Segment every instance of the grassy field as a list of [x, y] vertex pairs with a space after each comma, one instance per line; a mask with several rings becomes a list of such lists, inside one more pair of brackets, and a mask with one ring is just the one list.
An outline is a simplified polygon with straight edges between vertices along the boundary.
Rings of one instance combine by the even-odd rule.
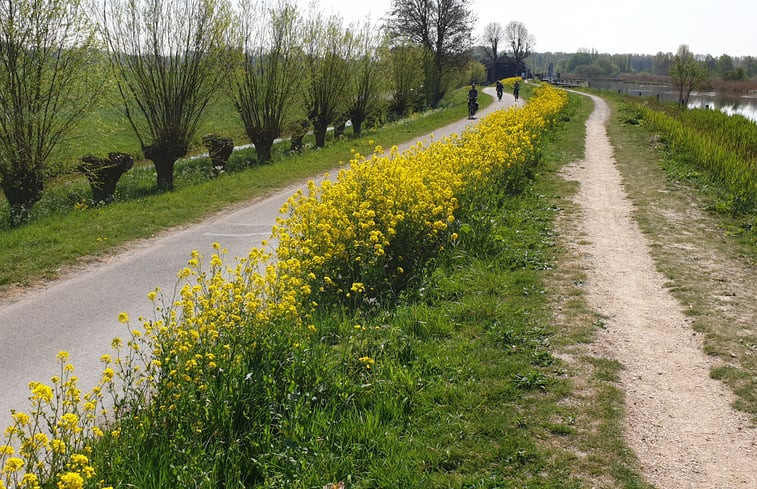
[[[0, 290], [12, 286], [25, 286], [41, 279], [55, 278], [63, 271], [88, 259], [115, 252], [129, 241], [150, 237], [163, 230], [202, 219], [228, 206], [258, 198], [293, 182], [309, 178], [336, 167], [351, 158], [350, 148], [367, 155], [379, 144], [387, 147], [433, 131], [465, 115], [465, 94], [463, 89], [450, 95], [440, 109], [389, 124], [379, 129], [365, 130], [360, 138], [348, 137], [338, 141], [328, 140], [326, 148], [312, 149], [312, 140], [309, 148], [299, 155], [290, 155], [288, 141], [275, 146], [273, 163], [263, 166], [255, 165], [254, 150], [244, 150], [233, 153], [227, 174], [213, 179], [208, 158], [181, 161], [176, 165], [175, 191], [160, 194], [155, 187], [155, 170], [149, 165], [134, 168], [120, 179], [116, 192], [117, 201], [107, 206], [92, 207], [89, 185], [83, 177], [65, 179], [50, 187], [33, 211], [32, 222], [12, 230], [4, 219], [0, 227]], [[97, 133], [91, 145], [102, 145], [106, 138]], [[487, 105], [493, 101], [491, 97], [483, 96], [480, 103]], [[0, 205], [0, 214], [7, 215], [7, 204]], [[236, 115], [224, 118], [218, 113], [218, 119], [236, 120]], [[122, 127], [118, 132], [127, 139]], [[119, 143], [112, 143], [121, 150]]]

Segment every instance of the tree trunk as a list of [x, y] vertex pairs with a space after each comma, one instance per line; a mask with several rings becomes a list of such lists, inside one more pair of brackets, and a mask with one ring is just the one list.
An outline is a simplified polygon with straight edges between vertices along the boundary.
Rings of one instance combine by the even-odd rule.
[[209, 157], [211, 161], [211, 167], [214, 176], [217, 176], [224, 171], [227, 162], [234, 149], [233, 139], [212, 134], [203, 137], [203, 143], [208, 150]]
[[168, 142], [164, 143], [156, 143], [142, 148], [145, 158], [152, 160], [157, 172], [157, 188], [162, 191], [170, 190], [174, 189], [173, 180], [174, 166], [176, 161], [179, 157], [184, 156], [188, 150], [187, 145], [173, 142]]
[[[256, 152], [258, 159], [259, 164], [263, 164], [269, 162], [272, 158], [272, 152], [273, 140], [268, 138], [260, 139], [254, 142]], [[301, 147], [301, 139], [300, 141], [300, 149]]]
[[317, 148], [321, 148], [325, 146], [325, 142], [327, 129], [328, 124], [321, 121], [314, 121], [313, 124], [313, 130], [315, 138], [315, 145]]
[[168, 191], [173, 190], [174, 186], [173, 181], [173, 177], [175, 162], [175, 160], [171, 158], [165, 158], [155, 157], [152, 158], [157, 174], [157, 180], [156, 182], [158, 190], [163, 191]]
[[362, 125], [364, 118], [365, 117], [357, 116], [353, 115], [351, 119], [352, 125], [353, 134], [357, 137], [361, 135]]
[[117, 183], [121, 175], [133, 167], [133, 158], [127, 154], [115, 152], [110, 152], [107, 159], [103, 158], [99, 158], [93, 155], [87, 155], [81, 158], [82, 163], [79, 167], [79, 171], [85, 174], [89, 181], [93, 196], [94, 202], [102, 202], [107, 203], [113, 200]]
[[9, 205], [10, 212], [9, 217], [11, 226], [16, 227], [28, 220], [32, 206], [41, 199], [43, 188], [43, 179], [41, 174], [33, 170], [29, 169], [24, 165], [12, 164], [11, 167], [18, 170], [10, 174], [3, 174], [0, 183]]

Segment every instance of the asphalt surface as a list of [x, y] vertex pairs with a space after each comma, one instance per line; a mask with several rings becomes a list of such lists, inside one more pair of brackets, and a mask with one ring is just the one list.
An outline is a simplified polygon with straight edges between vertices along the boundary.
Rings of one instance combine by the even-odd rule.
[[[159, 237], [137, 243], [127, 251], [43, 287], [30, 290], [0, 304], [0, 431], [11, 423], [10, 409], [29, 410], [29, 380], [49, 383], [51, 376], [60, 374], [55, 354], [63, 350], [69, 352], [82, 392], [88, 392], [97, 380], [103, 368], [99, 360], [102, 354], [111, 353], [111, 341], [116, 336], [127, 337], [127, 330], [117, 319], [121, 311], [128, 313], [134, 326], [139, 326], [137, 317], [153, 318], [153, 304], [147, 298], [147, 294], [158, 286], [169, 295], [177, 283], [177, 272], [185, 266], [193, 249], [209, 258], [215, 251], [211, 246], [216, 241], [229, 250], [228, 257], [242, 257], [268, 237], [282, 204], [297, 190], [306, 187], [306, 182], [299, 182], [266, 198], [187, 227], [164, 233]], [[463, 119], [433, 132], [435, 140], [461, 131], [476, 120]], [[512, 105], [514, 101], [512, 95], [506, 94], [501, 102], [495, 101], [476, 116]], [[418, 139], [398, 146], [402, 152]], [[485, 88], [485, 92], [495, 95], [493, 88]], [[429, 141], [430, 134], [419, 139]]]

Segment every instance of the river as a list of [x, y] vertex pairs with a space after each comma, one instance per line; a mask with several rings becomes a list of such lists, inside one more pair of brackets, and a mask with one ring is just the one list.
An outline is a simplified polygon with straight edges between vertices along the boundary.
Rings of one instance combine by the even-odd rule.
[[[739, 114], [757, 123], [757, 91], [744, 94], [738, 94], [727, 92], [714, 91], [712, 92], [693, 92], [690, 97], [688, 108], [710, 108], [719, 110], [730, 115]], [[669, 102], [674, 102], [678, 100], [678, 92], [672, 86], [648, 83], [628, 82], [613, 80], [591, 80], [591, 87], [603, 90], [615, 91], [622, 93], [644, 97], [650, 97], [659, 96], [660, 101]]]

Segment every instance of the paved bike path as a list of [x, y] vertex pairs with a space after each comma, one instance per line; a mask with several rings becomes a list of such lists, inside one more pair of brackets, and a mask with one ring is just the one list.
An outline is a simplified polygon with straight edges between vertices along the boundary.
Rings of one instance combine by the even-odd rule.
[[[121, 311], [127, 312], [136, 326], [138, 316], [153, 318], [153, 305], [145, 295], [159, 285], [169, 298], [177, 282], [176, 273], [186, 265], [192, 250], [197, 250], [205, 257], [213, 255], [212, 243], [217, 242], [229, 250], [228, 257], [242, 257], [268, 237], [282, 204], [297, 190], [306, 186], [306, 182], [299, 182], [243, 208], [214, 216], [202, 222], [137, 243], [130, 250], [112, 257], [83, 271], [53, 282], [48, 286], [26, 292], [12, 302], [0, 304], [0, 431], [10, 424], [10, 410], [14, 408], [22, 411], [28, 409], [28, 381], [49, 382], [51, 377], [60, 373], [55, 358], [60, 350], [68, 351], [83, 393], [89, 391], [97, 380], [103, 367], [98, 360], [102, 354], [111, 352], [111, 340], [117, 336], [126, 336], [125, 327], [116, 320]], [[467, 125], [477, 121], [463, 119], [433, 132], [435, 139], [462, 132]], [[477, 115], [481, 115], [515, 104], [512, 96], [506, 94], [501, 102], [495, 101]], [[403, 151], [419, 140], [430, 140], [428, 135], [398, 146]], [[484, 92], [494, 95], [494, 88], [485, 88]]]

